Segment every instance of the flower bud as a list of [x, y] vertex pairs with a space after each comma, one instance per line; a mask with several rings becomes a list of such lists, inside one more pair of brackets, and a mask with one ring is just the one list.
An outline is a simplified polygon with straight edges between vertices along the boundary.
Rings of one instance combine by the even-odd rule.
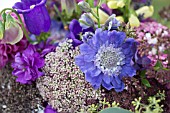
[[121, 8], [125, 6], [125, 1], [123, 0], [108, 0], [107, 4], [110, 9], [114, 9]]
[[5, 28], [3, 39], [2, 38], [1, 43], [7, 43], [13, 45], [20, 41], [23, 37], [23, 32], [19, 24], [17, 24], [17, 22], [12, 18], [10, 14], [9, 13], [6, 17]]
[[139, 27], [140, 23], [138, 19], [135, 15], [131, 14], [130, 19], [129, 17], [129, 22], [131, 27]]
[[[104, 24], [109, 17], [109, 15], [102, 10], [100, 9], [98, 10], [99, 12], [100, 24]], [[97, 22], [97, 19], [91, 14], [90, 13], [91, 18], [96, 22]], [[97, 9], [96, 8], [92, 8], [92, 9], [97, 15]]]
[[83, 1], [82, 1], [78, 3], [79, 6], [82, 11], [87, 12], [91, 12], [91, 10], [90, 6], [87, 2]]
[[144, 18], [147, 18], [152, 16], [154, 12], [154, 7], [152, 6], [144, 6], [142, 7], [137, 10], [136, 9], [136, 13], [139, 17], [139, 15], [143, 15]]
[[62, 10], [65, 10], [68, 17], [71, 17], [74, 11], [76, 11], [76, 4], [75, 0], [64, 0], [61, 2]]
[[120, 22], [116, 19], [116, 15], [114, 14], [112, 14], [107, 20], [105, 23], [105, 27], [108, 27], [108, 30], [115, 30], [120, 26]]
[[88, 29], [86, 28], [93, 27], [94, 26], [94, 22], [88, 13], [83, 13], [85, 14], [82, 14], [79, 20], [80, 24], [80, 26], [84, 29]]

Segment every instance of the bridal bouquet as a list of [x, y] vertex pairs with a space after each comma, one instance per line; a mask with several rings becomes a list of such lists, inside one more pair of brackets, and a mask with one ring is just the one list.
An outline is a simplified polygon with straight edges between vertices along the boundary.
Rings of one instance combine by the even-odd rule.
[[0, 83], [1, 87], [0, 94], [0, 112], [3, 113], [133, 113], [169, 113], [170, 111], [170, 38], [170, 29], [150, 17], [155, 13], [151, 0], [73, 0], [22, 0], [19, 2], [15, 3], [13, 7], [3, 9], [0, 13]]

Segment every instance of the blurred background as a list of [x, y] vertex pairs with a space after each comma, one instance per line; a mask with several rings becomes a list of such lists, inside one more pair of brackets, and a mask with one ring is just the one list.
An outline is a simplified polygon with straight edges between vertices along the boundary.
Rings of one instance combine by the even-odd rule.
[[152, 0], [152, 3], [154, 7], [154, 13], [153, 18], [157, 20], [157, 21], [162, 23], [164, 25], [169, 27], [170, 29], [170, 0]]

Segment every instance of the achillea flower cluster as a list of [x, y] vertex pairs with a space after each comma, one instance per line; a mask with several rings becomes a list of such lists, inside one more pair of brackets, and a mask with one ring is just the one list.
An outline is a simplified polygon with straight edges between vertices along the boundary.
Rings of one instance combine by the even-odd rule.
[[22, 51], [27, 47], [28, 43], [28, 42], [24, 37], [21, 41], [20, 39], [20, 42], [19, 42], [14, 45], [3, 43], [2, 44], [0, 40], [0, 69], [6, 65], [8, 63], [12, 61], [13, 61], [14, 57], [17, 52], [21, 52]]
[[136, 38], [139, 43], [140, 43], [139, 48], [139, 54], [142, 56], [146, 55], [147, 56], [151, 59], [151, 63], [153, 67], [154, 66], [158, 60], [162, 61], [163, 65], [166, 67], [168, 63], [168, 58], [167, 60], [168, 55], [163, 53], [165, 52], [164, 51], [169, 49], [170, 47], [170, 30], [166, 27], [156, 22], [145, 22], [140, 24], [140, 27], [136, 28], [136, 34], [137, 34]]
[[15, 60], [12, 64], [12, 66], [14, 69], [15, 70], [11, 73], [16, 76], [17, 76], [17, 77], [16, 81], [21, 83], [24, 84], [31, 83], [31, 82], [36, 80], [39, 77], [43, 75], [43, 71], [42, 73], [39, 69], [43, 67], [44, 65], [44, 59], [42, 58], [41, 57], [39, 53], [37, 52], [36, 51], [35, 46], [31, 45], [29, 45], [28, 48], [21, 53], [18, 52], [15, 56]]
[[45, 76], [40, 77], [37, 82], [37, 86], [44, 100], [48, 101], [48, 104], [52, 106], [53, 108], [57, 109], [58, 112], [63, 113], [71, 113], [76, 112], [81, 110], [79, 109], [87, 109], [88, 104], [86, 104], [90, 101], [96, 101], [100, 94], [98, 94], [96, 90], [95, 90], [85, 81], [84, 76], [83, 74], [75, 64], [74, 57], [79, 54], [78, 48], [73, 49], [72, 45], [72, 41], [68, 40], [66, 42], [60, 43], [55, 52], [52, 52], [46, 55], [45, 61], [45, 65], [43, 69], [45, 73]]

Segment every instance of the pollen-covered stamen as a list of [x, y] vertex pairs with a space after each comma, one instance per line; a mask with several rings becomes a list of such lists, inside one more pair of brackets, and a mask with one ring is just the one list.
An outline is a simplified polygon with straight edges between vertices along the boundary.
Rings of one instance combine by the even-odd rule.
[[31, 4], [30, 9], [32, 9], [36, 6], [34, 5], [32, 5]]
[[96, 58], [95, 63], [98, 68], [101, 69], [103, 73], [110, 75], [119, 75], [122, 68], [121, 67], [124, 63], [125, 65], [124, 58], [125, 60], [125, 55], [122, 53], [121, 48], [114, 48], [114, 46], [115, 45], [111, 44], [108, 46], [104, 45], [100, 47], [100, 48], [97, 54], [96, 53]]

